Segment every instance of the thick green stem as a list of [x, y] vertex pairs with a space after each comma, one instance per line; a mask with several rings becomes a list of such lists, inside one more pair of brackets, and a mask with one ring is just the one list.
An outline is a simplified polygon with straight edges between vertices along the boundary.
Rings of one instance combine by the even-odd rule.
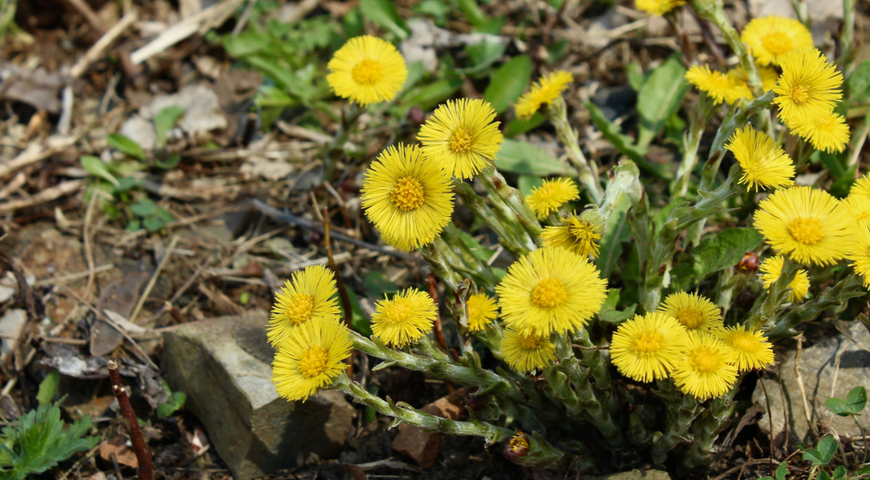
[[729, 392], [710, 401], [700, 421], [696, 421], [692, 428], [695, 440], [684, 458], [684, 464], [687, 468], [691, 468], [708, 465], [712, 462], [713, 457], [717, 450], [715, 442], [723, 426], [734, 412], [735, 405], [732, 401], [744, 376], [742, 373], [737, 379]]
[[667, 405], [667, 423], [666, 428], [659, 439], [654, 442], [650, 450], [653, 461], [660, 465], [664, 463], [669, 452], [681, 443], [691, 441], [689, 430], [694, 420], [702, 410], [697, 401], [690, 395], [685, 395], [677, 390], [671, 379], [657, 380], [658, 388], [655, 392]]
[[483, 199], [475, 192], [469, 184], [461, 182], [454, 182], [454, 191], [460, 198], [465, 206], [470, 209], [473, 213], [499, 235], [501, 244], [510, 252], [518, 258], [528, 253], [530, 249], [519, 235], [517, 229], [523, 230], [514, 217], [513, 223], [517, 228], [508, 227], [496, 213], [487, 206]]
[[356, 122], [365, 110], [355, 103], [351, 103], [348, 112], [342, 112], [341, 123], [332, 140], [326, 147], [323, 155], [324, 169], [323, 180], [330, 181], [334, 180], [338, 172], [337, 169], [338, 163], [344, 153], [344, 146], [349, 137], [351, 128]]
[[844, 78], [848, 79], [854, 70], [855, 50], [854, 28], [855, 20], [856, 0], [843, 0], [844, 11], [842, 32], [839, 38], [839, 42], [841, 50], [841, 54], [837, 62], [842, 67]]
[[[498, 277], [494, 274], [490, 266], [484, 261], [476, 256], [459, 236], [458, 230], [453, 223], [448, 223], [443, 232], [440, 238], [453, 253], [459, 255], [467, 271], [479, 281], [487, 288], [492, 289], [499, 281]], [[436, 247], [440, 245], [436, 241]]]
[[566, 104], [560, 96], [544, 108], [544, 114], [553, 125], [557, 133], [558, 138], [565, 148], [568, 157], [577, 171], [579, 180], [585, 186], [591, 200], [596, 204], [600, 205], [604, 196], [600, 184], [597, 166], [594, 161], [587, 160], [580, 148], [577, 134], [568, 121]]
[[537, 244], [540, 244], [541, 227], [532, 208], [527, 204], [518, 190], [508, 185], [505, 179], [493, 166], [482, 171], [477, 177], [486, 187], [490, 195], [496, 195], [513, 211], [522, 227]]
[[674, 198], [683, 198], [686, 196], [692, 172], [697, 164], [698, 158], [698, 151], [703, 134], [711, 117], [714, 110], [713, 103], [707, 96], [702, 94], [692, 117], [689, 131], [685, 141], [685, 151], [683, 155], [682, 162], [677, 173], [677, 178], [674, 189]]
[[[863, 296], [867, 294], [863, 286], [863, 281], [860, 276], [852, 274], [827, 289], [817, 297], [798, 306], [777, 322], [774, 328], [767, 335], [772, 340], [785, 336], [795, 335], [793, 328], [803, 322], [811, 321], [819, 317], [824, 311], [844, 305], [852, 298]], [[782, 281], [782, 277], [776, 283]]]
[[462, 280], [462, 278], [453, 268], [448, 260], [434, 243], [425, 246], [420, 249], [423, 256], [429, 264], [430, 269], [450, 290], [455, 290]]

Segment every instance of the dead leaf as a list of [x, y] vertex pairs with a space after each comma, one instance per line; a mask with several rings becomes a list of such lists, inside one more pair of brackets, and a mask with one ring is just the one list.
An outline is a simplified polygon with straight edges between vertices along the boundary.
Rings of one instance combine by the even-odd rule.
[[127, 466], [134, 469], [138, 468], [138, 460], [133, 449], [127, 445], [127, 438], [124, 436], [118, 436], [100, 445], [99, 450], [100, 457], [107, 462], [112, 462], [112, 454], [114, 454], [115, 458], [119, 465]]
[[[135, 274], [126, 276], [102, 289], [96, 306], [97, 310], [104, 312], [110, 310], [126, 318], [130, 315], [138, 297], [138, 290], [150, 275], [146, 272], [140, 272]], [[90, 344], [90, 352], [92, 356], [102, 356], [111, 352], [120, 345], [124, 338], [122, 334], [104, 320], [98, 318], [91, 327]]]
[[56, 73], [52, 74], [42, 67], [32, 70], [28, 70], [12, 63], [2, 62], [0, 66], [0, 98], [23, 102], [33, 106], [38, 110], [44, 110], [54, 114], [60, 113], [60, 91], [63, 85], [60, 75]]
[[[427, 468], [435, 464], [444, 434], [425, 432], [418, 427], [403, 424], [399, 427], [399, 433], [393, 441], [392, 446], [393, 450], [407, 455], [415, 460], [420, 466]], [[420, 409], [423, 412], [438, 416], [455, 420], [459, 419], [462, 413], [461, 400], [465, 393], [465, 389], [458, 389], [452, 393], [429, 404]]]

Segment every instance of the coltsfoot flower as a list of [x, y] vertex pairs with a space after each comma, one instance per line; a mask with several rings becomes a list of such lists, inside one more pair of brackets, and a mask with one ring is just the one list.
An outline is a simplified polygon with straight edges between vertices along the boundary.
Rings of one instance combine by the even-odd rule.
[[610, 350], [612, 362], [621, 374], [638, 381], [646, 382], [666, 378], [681, 359], [683, 350], [688, 342], [687, 332], [675, 318], [662, 312], [653, 312], [643, 316], [639, 315], [621, 324], [613, 335]]
[[785, 54], [780, 64], [783, 72], [777, 85], [773, 90], [778, 96], [773, 100], [780, 108], [779, 117], [793, 129], [804, 123], [824, 118], [832, 112], [836, 104], [842, 97], [841, 87], [843, 80], [842, 74], [836, 70], [836, 66], [828, 62], [826, 57], [814, 48], [799, 48]]
[[468, 329], [473, 332], [482, 330], [496, 318], [498, 313], [498, 309], [495, 300], [489, 297], [485, 294], [475, 294], [470, 296], [467, 302], [468, 316]]
[[870, 222], [866, 221], [860, 221], [854, 230], [853, 239], [848, 250], [847, 259], [851, 262], [850, 265], [855, 273], [862, 276], [865, 288], [870, 289]]
[[585, 258], [563, 248], [545, 247], [531, 252], [511, 265], [506, 276], [496, 288], [499, 298], [498, 302], [504, 321], [524, 334], [548, 335], [552, 332], [562, 333], [583, 327], [589, 319], [599, 311], [606, 297], [606, 281], [601, 279], [599, 271]]
[[705, 92], [717, 105], [724, 102], [730, 104], [742, 99], [751, 99], [752, 95], [745, 81], [739, 78], [735, 72], [724, 73], [717, 71], [713, 71], [706, 65], [697, 65], [692, 67], [685, 73], [685, 78], [693, 85], [700, 90]]
[[689, 332], [685, 356], [675, 367], [672, 374], [675, 383], [679, 389], [701, 401], [720, 396], [729, 391], [737, 379], [737, 368], [734, 364], [737, 360], [735, 353], [716, 337], [708, 333], [702, 332]]
[[344, 372], [346, 368], [345, 360], [350, 356], [352, 345], [348, 328], [336, 318], [317, 318], [306, 322], [291, 330], [279, 346], [273, 361], [272, 380], [279, 395], [291, 401], [304, 401], [318, 390], [331, 384], [333, 380]]
[[313, 319], [328, 318], [337, 318], [340, 313], [336, 296], [337, 292], [336, 283], [332, 272], [324, 266], [312, 266], [300, 271], [295, 272], [276, 295], [275, 302], [272, 309], [270, 322], [267, 328], [267, 335], [270, 343], [274, 348], [281, 344], [292, 329]]
[[705, 297], [695, 294], [691, 294], [684, 291], [679, 291], [667, 296], [658, 310], [673, 317], [685, 328], [689, 331], [695, 330], [700, 331], [715, 332], [720, 331], [724, 328], [719, 307]]
[[850, 194], [848, 197], [841, 201], [841, 204], [845, 206], [854, 221], [854, 225], [857, 226], [862, 222], [870, 219], [870, 198], [853, 194]]
[[751, 370], [761, 369], [773, 364], [774, 360], [774, 355], [771, 343], [768, 340], [760, 331], [747, 330], [744, 325], [735, 325], [718, 334], [719, 339], [728, 347], [732, 350], [736, 357], [735, 364], [739, 372]]
[[371, 318], [371, 327], [374, 335], [386, 345], [394, 347], [399, 347], [415, 343], [430, 331], [437, 314], [437, 307], [428, 293], [415, 289], [411, 288], [398, 292], [389, 300], [376, 301], [375, 310]]
[[754, 215], [754, 226], [763, 234], [767, 241], [778, 253], [782, 253], [801, 263], [824, 266], [832, 264], [844, 257], [852, 221], [849, 214], [835, 197], [824, 191], [807, 186], [797, 186], [776, 191], [760, 203]]
[[604, 222], [598, 213], [592, 210], [586, 210], [579, 216], [573, 213], [566, 217], [561, 218], [561, 225], [545, 227], [541, 235], [545, 247], [560, 247], [565, 248], [583, 257], [590, 255], [596, 259], [599, 253], [599, 242], [604, 231]]
[[[767, 259], [759, 266], [760, 277], [764, 284], [764, 289], [770, 289], [780, 276], [784, 265], [784, 258], [781, 254]], [[800, 301], [808, 295], [810, 284], [807, 269], [799, 269], [796, 273], [794, 278], [787, 287], [792, 289], [787, 301], [791, 302], [796, 302]]]
[[330, 72], [327, 76], [327, 82], [336, 94], [364, 106], [369, 104], [393, 100], [403, 86], [407, 77], [407, 68], [403, 57], [391, 43], [372, 36], [359, 36], [351, 39], [334, 54], [327, 67]]
[[493, 162], [505, 139], [498, 128], [500, 122], [494, 121], [497, 113], [487, 101], [479, 99], [448, 100], [438, 107], [429, 119], [422, 125], [417, 137], [422, 144], [422, 150], [427, 158], [451, 175], [461, 179], [470, 178]]
[[868, 173], [856, 180], [851, 189], [849, 195], [851, 197], [861, 197], [865, 198], [870, 199], [870, 173]]
[[506, 363], [517, 371], [525, 373], [548, 366], [556, 360], [555, 345], [549, 339], [547, 335], [541, 336], [532, 333], [524, 334], [508, 326], [501, 341], [501, 352]]
[[567, 87], [573, 80], [573, 76], [567, 71], [559, 70], [540, 78], [538, 82], [532, 85], [531, 90], [518, 99], [515, 105], [516, 116], [521, 119], [528, 120], [540, 109], [542, 105], [552, 103]]
[[685, 0], [636, 0], [635, 3], [636, 9], [643, 11], [649, 15], [662, 16], [666, 13], [680, 6], [685, 4]]
[[542, 185], [532, 190], [532, 193], [526, 196], [525, 200], [535, 212], [538, 219], [544, 219], [551, 213], [555, 212], [563, 205], [570, 201], [579, 199], [579, 190], [575, 182], [569, 178], [563, 177], [551, 180], [544, 180]]
[[754, 19], [747, 24], [741, 35], [742, 42], [748, 45], [760, 65], [780, 65], [784, 55], [796, 49], [813, 47], [813, 39], [809, 30], [798, 20], [779, 16], [773, 15]]
[[367, 170], [361, 193], [361, 203], [367, 216], [381, 234], [385, 241], [399, 250], [409, 251], [432, 242], [435, 238], [450, 221], [454, 206], [453, 201], [452, 182], [448, 175], [438, 167], [437, 163], [425, 159], [418, 147], [399, 144], [398, 148], [389, 146]]
[[791, 159], [776, 142], [776, 141], [765, 133], [754, 130], [751, 126], [747, 125], [733, 134], [725, 148], [733, 153], [744, 172], [738, 183], [747, 184], [747, 191], [754, 190], [758, 192], [758, 188], [780, 188], [793, 185], [795, 170]]
[[844, 151], [849, 142], [850, 136], [849, 126], [842, 115], [831, 112], [817, 118], [812, 118], [788, 126], [792, 131], [808, 141], [818, 150], [822, 150], [829, 153], [840, 153]]

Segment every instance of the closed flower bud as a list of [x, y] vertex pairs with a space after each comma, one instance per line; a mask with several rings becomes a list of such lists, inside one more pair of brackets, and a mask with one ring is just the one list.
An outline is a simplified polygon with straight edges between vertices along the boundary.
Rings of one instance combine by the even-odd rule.
[[520, 459], [527, 455], [529, 448], [529, 438], [524, 432], [517, 432], [505, 445], [503, 454], [509, 461], [520, 464]]
[[737, 266], [737, 269], [742, 272], [749, 273], [753, 273], [758, 269], [759, 263], [759, 259], [758, 255], [754, 252], [747, 252], [740, 261]]

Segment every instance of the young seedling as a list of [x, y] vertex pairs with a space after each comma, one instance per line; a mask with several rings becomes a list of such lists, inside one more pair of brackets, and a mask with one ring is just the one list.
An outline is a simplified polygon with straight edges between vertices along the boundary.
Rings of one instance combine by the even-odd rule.
[[846, 400], [835, 397], [829, 398], [826, 402], [827, 407], [838, 416], [845, 417], [851, 417], [858, 427], [862, 435], [865, 447], [864, 452], [863, 463], [867, 462], [866, 434], [862, 426], [856, 417], [863, 411], [867, 403], [867, 393], [865, 387], [861, 386], [857, 386], [848, 393]]

